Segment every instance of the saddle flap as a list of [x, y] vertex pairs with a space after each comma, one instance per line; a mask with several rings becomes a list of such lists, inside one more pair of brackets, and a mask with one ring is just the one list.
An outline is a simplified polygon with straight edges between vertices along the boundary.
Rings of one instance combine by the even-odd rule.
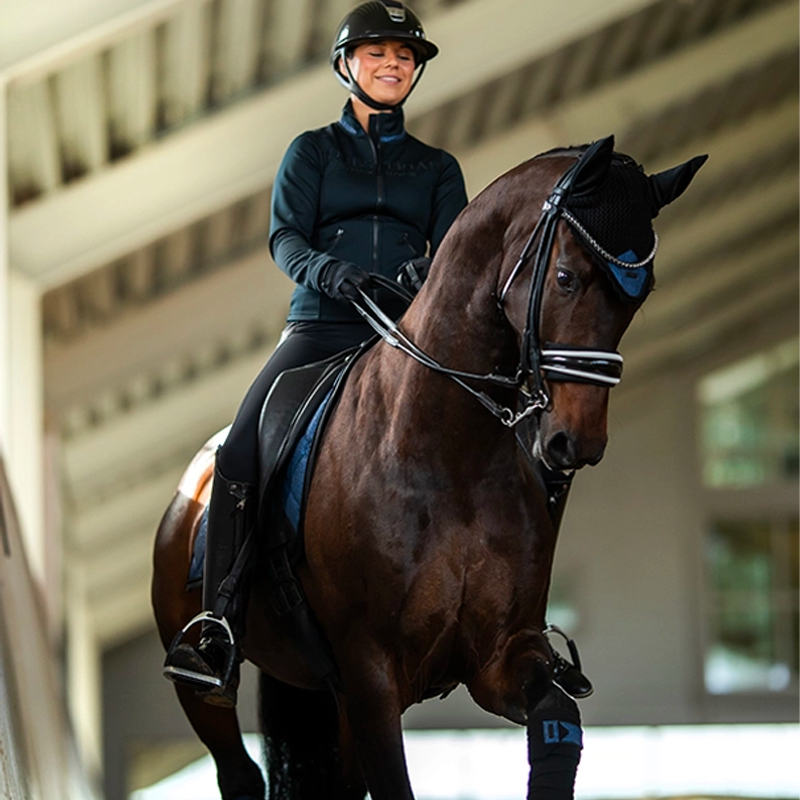
[[[265, 400], [259, 420], [259, 451], [260, 485], [259, 516], [263, 519], [269, 519], [270, 506], [278, 497], [279, 481], [283, 479], [288, 465], [296, 448], [324, 401], [330, 399], [315, 428], [315, 440], [318, 439], [331, 410], [335, 405], [337, 391], [344, 383], [344, 378], [360, 355], [375, 342], [373, 338], [368, 343], [346, 351], [329, 359], [282, 372], [277, 378]], [[311, 468], [316, 447], [309, 445], [306, 472]]]

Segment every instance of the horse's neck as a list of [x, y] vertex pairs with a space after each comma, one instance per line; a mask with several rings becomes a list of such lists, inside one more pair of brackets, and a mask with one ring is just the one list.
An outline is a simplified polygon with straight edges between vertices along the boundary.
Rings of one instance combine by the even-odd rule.
[[497, 279], [491, 270], [482, 270], [456, 251], [450, 251], [437, 262], [437, 269], [401, 322], [401, 327], [414, 342], [439, 363], [449, 368], [477, 374], [486, 374], [505, 369], [510, 373], [517, 360], [516, 344], [513, 333], [498, 307], [495, 298]]
[[[426, 354], [446, 368], [477, 375], [501, 374], [513, 376], [518, 360], [515, 337], [494, 300], [495, 278], [482, 272], [474, 265], [451, 262], [441, 263], [401, 322], [401, 328]], [[498, 439], [491, 413], [461, 385], [436, 371], [394, 351], [383, 373], [387, 397], [393, 406], [393, 413], [407, 417], [416, 416], [413, 425], [426, 428], [428, 419], [436, 420], [447, 429], [436, 433], [437, 438], [469, 436], [477, 447], [484, 438], [486, 448], [494, 448]], [[497, 403], [514, 406], [516, 398], [515, 390], [497, 386], [485, 381], [467, 379], [466, 383], [477, 390], [489, 394]]]

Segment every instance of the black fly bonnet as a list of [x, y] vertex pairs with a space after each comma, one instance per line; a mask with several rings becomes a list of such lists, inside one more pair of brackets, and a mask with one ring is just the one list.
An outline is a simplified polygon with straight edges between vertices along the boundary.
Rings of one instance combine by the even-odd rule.
[[560, 177], [544, 204], [542, 213], [498, 299], [501, 308], [511, 285], [530, 257], [536, 243], [526, 326], [523, 336], [520, 370], [533, 382], [531, 394], [516, 420], [550, 404], [543, 380], [579, 382], [611, 387], [621, 380], [623, 358], [619, 353], [580, 346], [539, 342], [543, 288], [559, 220], [565, 220], [578, 240], [607, 275], [616, 291], [626, 300], [640, 304], [652, 285], [654, 260], [659, 241], [651, 222], [661, 208], [682, 193], [707, 157], [701, 156], [666, 172], [650, 176], [631, 157], [613, 152], [614, 138], [610, 136], [584, 148], [576, 162]]
[[[653, 264], [659, 242], [651, 223], [661, 208], [681, 195], [708, 156], [698, 156], [667, 171], [648, 176], [632, 158], [615, 152], [613, 135], [578, 150], [579, 157], [558, 180], [544, 204], [542, 212], [497, 300], [501, 310], [509, 289], [530, 259], [534, 257], [526, 325], [523, 333], [519, 367], [515, 376], [470, 374], [444, 367], [421, 350], [362, 292], [362, 303], [355, 307], [391, 346], [397, 347], [421, 363], [455, 380], [510, 428], [526, 416], [547, 409], [550, 401], [544, 380], [590, 383], [611, 388], [621, 380], [623, 358], [618, 352], [540, 341], [540, 318], [544, 284], [559, 221], [564, 219], [580, 242], [608, 276], [616, 291], [625, 299], [639, 304], [652, 286]], [[465, 383], [464, 378], [520, 389], [526, 398], [521, 411], [497, 404], [491, 397]]]

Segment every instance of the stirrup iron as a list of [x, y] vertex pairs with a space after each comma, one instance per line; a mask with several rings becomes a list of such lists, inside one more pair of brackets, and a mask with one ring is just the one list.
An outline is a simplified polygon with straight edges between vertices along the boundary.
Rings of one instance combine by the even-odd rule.
[[[198, 614], [187, 623], [175, 636], [167, 653], [162, 673], [168, 679], [174, 681], [186, 681], [223, 690], [230, 682], [236, 662], [237, 650], [236, 642], [230, 625], [226, 618], [215, 616], [213, 612], [207, 610]], [[205, 622], [218, 625], [223, 628], [230, 645], [221, 677], [194, 672], [178, 667], [173, 666], [169, 663], [176, 649], [182, 642], [187, 631], [196, 625]]]
[[551, 645], [550, 649], [552, 654], [552, 680], [569, 695], [576, 699], [582, 699], [590, 696], [594, 690], [591, 682], [582, 671], [581, 662], [576, 643], [560, 628], [552, 624], [546, 626], [543, 632], [546, 636], [550, 633], [556, 633], [565, 639], [572, 662], [564, 657]]
[[570, 654], [571, 662], [567, 662], [568, 666], [573, 666], [580, 671], [582, 671], [581, 661], [577, 647], [573, 639], [568, 636], [565, 631], [555, 624], [547, 624], [543, 631], [546, 637], [551, 633], [555, 633], [561, 636], [565, 641]]

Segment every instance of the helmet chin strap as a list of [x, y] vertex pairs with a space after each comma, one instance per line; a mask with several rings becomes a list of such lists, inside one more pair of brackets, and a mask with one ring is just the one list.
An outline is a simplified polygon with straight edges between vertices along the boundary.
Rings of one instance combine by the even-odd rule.
[[362, 102], [371, 108], [378, 111], [389, 111], [402, 106], [416, 87], [425, 70], [426, 62], [423, 62], [415, 79], [405, 97], [398, 103], [393, 105], [379, 102], [366, 93], [357, 81], [351, 70], [348, 60], [345, 54], [341, 55], [340, 60], [344, 65], [350, 83], [346, 82], [337, 69], [337, 75], [342, 83], [350, 91]]

